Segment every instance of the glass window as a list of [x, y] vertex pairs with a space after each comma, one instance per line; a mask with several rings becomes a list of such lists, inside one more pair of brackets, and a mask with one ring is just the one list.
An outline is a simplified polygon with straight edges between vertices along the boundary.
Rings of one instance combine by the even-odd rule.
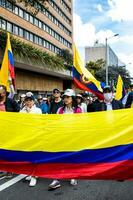
[[2, 19], [0, 19], [0, 28], [4, 29], [5, 31], [6, 27], [6, 21]]
[[19, 30], [18, 26], [13, 25], [13, 32], [16, 36], [17, 35], [19, 34]]
[[39, 21], [39, 28], [43, 29], [42, 28], [42, 23], [43, 22]]
[[39, 20], [35, 18], [34, 21], [34, 25], [38, 26], [39, 24]]
[[12, 33], [12, 24], [8, 22], [7, 23], [7, 31]]
[[33, 35], [34, 34], [30, 33], [30, 41], [33, 42]]
[[0, 5], [4, 7], [6, 6], [6, 1], [4, 0], [0, 0]]
[[13, 11], [17, 16], [19, 13], [19, 8], [16, 6], [13, 7]]
[[25, 39], [29, 40], [30, 39], [30, 35], [28, 31], [25, 31]]
[[22, 9], [19, 8], [19, 16], [23, 18], [24, 17], [24, 13]]
[[6, 4], [6, 8], [11, 11], [13, 10], [13, 5], [9, 2], [7, 0]]
[[42, 45], [42, 41], [43, 42], [42, 38], [39, 38], [39, 45], [43, 46]]
[[46, 47], [46, 41], [44, 39], [43, 44], [43, 46]]
[[24, 17], [28, 22], [29, 20], [29, 14], [26, 12], [24, 12]]
[[34, 19], [32, 15], [30, 15], [29, 20], [32, 24], [34, 23]]
[[40, 39], [36, 36], [34, 36], [34, 41], [37, 45], [38, 43], [38, 39]]
[[46, 25], [44, 23], [43, 25], [43, 29], [45, 32], [46, 28]]
[[19, 36], [22, 37], [24, 36], [24, 30], [21, 28], [19, 28]]

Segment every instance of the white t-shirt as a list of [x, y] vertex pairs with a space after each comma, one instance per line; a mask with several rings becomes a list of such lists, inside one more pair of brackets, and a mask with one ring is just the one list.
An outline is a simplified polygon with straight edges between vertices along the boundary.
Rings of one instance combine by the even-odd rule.
[[42, 112], [40, 108], [37, 108], [34, 104], [31, 109], [26, 107], [25, 105], [22, 110], [21, 109], [20, 113], [31, 113], [38, 114], [42, 114]]
[[87, 107], [86, 103], [83, 103], [82, 101], [81, 105], [78, 106], [82, 109], [82, 113], [86, 113], [87, 111]]
[[107, 112], [109, 110], [113, 110], [112, 105], [110, 102], [108, 103], [106, 103], [107, 108]]

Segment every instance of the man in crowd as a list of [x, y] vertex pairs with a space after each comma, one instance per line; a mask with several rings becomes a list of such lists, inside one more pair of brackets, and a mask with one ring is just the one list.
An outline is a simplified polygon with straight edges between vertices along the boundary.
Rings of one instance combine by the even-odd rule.
[[122, 103], [121, 102], [114, 99], [114, 97], [112, 89], [110, 86], [105, 86], [103, 90], [104, 101], [102, 102], [98, 101], [100, 102], [95, 103], [94, 107], [94, 111], [103, 111], [122, 109], [123, 107]]
[[52, 114], [56, 114], [58, 109], [63, 106], [63, 102], [61, 98], [61, 93], [59, 89], [55, 88], [53, 91], [53, 94], [54, 98], [51, 103], [50, 106], [50, 113]]
[[131, 84], [130, 87], [130, 91], [128, 95], [127, 100], [125, 106], [126, 108], [130, 108], [133, 107], [133, 84]]
[[39, 94], [37, 100], [38, 101], [37, 108], [38, 106], [41, 110], [43, 115], [44, 114], [48, 113], [48, 105], [43, 101], [43, 97], [40, 95]]

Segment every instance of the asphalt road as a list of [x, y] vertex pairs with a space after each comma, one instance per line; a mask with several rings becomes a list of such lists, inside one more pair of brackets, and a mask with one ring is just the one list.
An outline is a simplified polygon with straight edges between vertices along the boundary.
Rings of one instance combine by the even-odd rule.
[[[32, 187], [29, 187], [27, 182], [23, 182], [23, 179], [13, 185], [12, 182], [17, 176], [13, 177], [15, 178], [10, 179], [6, 179], [0, 180], [0, 200], [133, 200], [133, 181], [126, 181], [122, 182], [112, 181], [95, 181], [79, 180], [77, 186], [71, 186], [68, 181], [62, 181], [62, 187], [54, 191], [48, 191], [48, 186], [51, 181], [51, 180], [39, 178], [36, 186], [31, 188]], [[5, 186], [6, 184], [7, 189], [2, 189], [4, 185]], [[9, 180], [12, 185], [8, 186], [9, 184]]]

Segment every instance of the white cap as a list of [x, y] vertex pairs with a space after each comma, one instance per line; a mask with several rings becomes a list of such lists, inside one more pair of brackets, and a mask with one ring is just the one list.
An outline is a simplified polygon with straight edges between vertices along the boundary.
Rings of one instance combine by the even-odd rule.
[[49, 99], [46, 98], [48, 97], [44, 97], [43, 99], [44, 101]]
[[29, 97], [34, 96], [32, 92], [27, 92], [26, 95], [26, 97]]
[[76, 97], [78, 97], [82, 98], [84, 97], [80, 94], [77, 94]]
[[74, 90], [70, 89], [69, 89], [65, 90], [65, 91], [63, 95], [64, 96], [75, 96], [75, 94]]
[[25, 98], [26, 96], [26, 94], [21, 94], [21, 96], [19, 97]]

